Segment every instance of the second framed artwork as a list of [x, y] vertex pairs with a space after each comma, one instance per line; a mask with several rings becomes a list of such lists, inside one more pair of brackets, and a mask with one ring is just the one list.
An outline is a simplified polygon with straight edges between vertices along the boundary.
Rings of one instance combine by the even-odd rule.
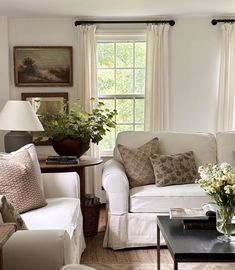
[[[62, 93], [22, 93], [21, 95], [21, 99], [24, 100], [29, 101], [31, 104], [35, 113], [38, 115], [45, 113], [47, 113], [50, 115], [56, 114], [61, 109], [61, 105], [64, 104], [65, 106], [65, 110], [68, 111], [68, 95], [67, 91]], [[47, 137], [43, 137], [43, 139], [39, 141], [38, 142], [38, 137], [42, 137], [40, 132], [32, 132], [33, 138], [34, 143], [37, 145], [49, 145], [51, 144]]]
[[16, 86], [25, 87], [29, 86], [31, 87], [35, 86], [39, 87], [46, 86], [73, 86], [73, 75], [72, 52], [72, 46], [43, 46], [39, 47], [33, 46], [34, 47], [24, 46], [15, 46], [14, 49], [14, 66], [15, 84]]

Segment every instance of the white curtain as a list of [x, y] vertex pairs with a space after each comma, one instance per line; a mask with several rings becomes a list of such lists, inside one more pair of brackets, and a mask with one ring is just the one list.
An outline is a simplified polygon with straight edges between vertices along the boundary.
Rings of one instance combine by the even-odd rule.
[[226, 23], [222, 25], [222, 31], [223, 35], [222, 42], [221, 54], [220, 69], [219, 86], [218, 99], [218, 108], [217, 127], [217, 131], [226, 131], [231, 130], [235, 128], [234, 121], [234, 102], [235, 80], [235, 25]]
[[[8, 100], [10, 99], [10, 69], [9, 45], [8, 30], [8, 18], [5, 16], [0, 16], [0, 81], [1, 85], [0, 102], [0, 111]], [[4, 146], [4, 136], [6, 132], [4, 131], [0, 131], [0, 152], [4, 152], [5, 151]]]
[[147, 41], [146, 64], [146, 78], [145, 101], [145, 130], [151, 130], [149, 131], [160, 130], [165, 130], [169, 129], [169, 100], [168, 77], [168, 40], [169, 24], [160, 24], [158, 25], [148, 25], [147, 32]]
[[78, 28], [78, 54], [79, 76], [78, 86], [79, 92], [78, 94], [82, 104], [86, 110], [90, 111], [92, 109], [90, 100], [92, 97], [97, 98], [97, 94], [96, 71], [96, 41], [95, 37], [96, 25], [81, 25], [76, 28]]
[[[92, 104], [95, 105], [89, 100], [92, 98], [97, 98], [98, 95], [97, 90], [96, 60], [96, 41], [95, 37], [96, 25], [82, 25], [78, 27], [78, 63], [79, 67], [78, 70], [79, 74], [78, 79], [78, 95], [81, 101], [82, 106], [88, 111], [92, 111]], [[101, 195], [101, 170], [98, 165], [95, 167], [88, 167], [86, 170], [86, 193], [95, 193], [99, 198]], [[90, 149], [86, 154], [92, 157], [97, 158], [99, 157], [99, 153], [98, 146], [92, 143]]]

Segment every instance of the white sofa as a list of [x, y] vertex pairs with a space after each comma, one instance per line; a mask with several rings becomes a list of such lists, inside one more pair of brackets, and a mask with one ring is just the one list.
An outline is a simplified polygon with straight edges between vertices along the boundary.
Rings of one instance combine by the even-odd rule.
[[22, 230], [14, 233], [3, 247], [3, 270], [60, 270], [65, 264], [79, 263], [81, 255], [85, 247], [83, 231], [83, 220], [80, 208], [79, 191], [80, 190], [79, 177], [76, 172], [60, 173], [42, 174], [43, 178], [44, 193], [48, 203], [47, 206], [27, 212], [21, 215], [25, 222], [29, 230]]
[[[117, 148], [114, 149], [114, 158], [106, 162], [104, 166], [102, 180], [103, 186], [106, 192], [108, 209], [108, 221], [103, 246], [115, 249], [119, 249], [144, 246], [154, 246], [157, 244], [156, 219], [156, 215], [167, 215], [170, 207], [199, 207], [204, 203], [209, 201], [209, 199], [203, 190], [197, 184], [175, 185], [162, 187], [158, 187], [154, 184], [129, 189], [129, 184], [121, 158]], [[160, 141], [160, 148], [159, 150], [161, 154], [172, 154], [181, 153], [187, 151], [193, 150], [197, 166], [207, 163], [226, 162], [233, 164], [232, 151], [235, 150], [235, 132], [219, 133], [215, 135], [206, 133], [189, 133], [167, 132], [133, 132], [122, 132], [118, 134], [116, 144], [121, 144], [136, 148], [142, 145], [157, 136]]]

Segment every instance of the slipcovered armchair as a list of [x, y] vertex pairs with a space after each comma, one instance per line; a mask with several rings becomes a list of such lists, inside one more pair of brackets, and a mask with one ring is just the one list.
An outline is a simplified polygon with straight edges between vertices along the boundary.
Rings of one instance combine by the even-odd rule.
[[20, 230], [14, 233], [3, 247], [3, 270], [23, 270], [27, 269], [42, 270], [60, 270], [64, 265], [74, 263], [79, 263], [81, 255], [85, 247], [85, 243], [83, 233], [83, 221], [80, 208], [79, 191], [79, 176], [75, 173], [60, 173], [42, 174], [43, 178], [45, 196], [48, 205], [44, 207], [27, 212], [21, 215], [29, 230]]
[[[41, 177], [40, 186], [43, 192], [47, 204], [45, 206], [30, 210], [22, 213], [21, 216], [27, 228], [26, 230], [17, 230], [8, 240], [2, 248], [3, 270], [23, 270], [27, 269], [40, 270], [60, 270], [65, 264], [79, 263], [82, 253], [85, 248], [85, 243], [83, 231], [83, 219], [80, 204], [80, 181], [79, 176], [76, 172], [56, 173], [47, 173], [41, 174], [35, 150], [33, 145], [29, 145], [16, 152], [28, 150], [30, 154], [38, 173]], [[6, 157], [11, 159], [11, 156]]]

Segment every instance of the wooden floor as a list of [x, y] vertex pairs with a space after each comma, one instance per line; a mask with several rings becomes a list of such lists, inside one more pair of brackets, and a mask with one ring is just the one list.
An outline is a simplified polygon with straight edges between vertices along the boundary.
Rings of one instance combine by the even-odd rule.
[[[114, 263], [137, 263], [141, 264], [148, 263], [157, 263], [157, 254], [156, 247], [150, 248], [141, 248], [129, 249], [114, 251], [111, 249], [102, 247], [104, 232], [100, 232], [94, 237], [86, 237], [86, 244], [87, 246], [82, 256], [81, 261], [82, 264], [90, 264], [105, 263], [109, 264]], [[172, 260], [168, 250], [166, 249], [161, 249], [161, 263], [166, 264], [172, 263]]]
[[[82, 264], [113, 263], [137, 263], [141, 264], [148, 263], [157, 263], [157, 254], [156, 247], [148, 248], [141, 248], [129, 249], [114, 251], [108, 248], [103, 248], [102, 244], [103, 240], [106, 223], [106, 216], [105, 207], [103, 206], [100, 213], [99, 227], [98, 229], [99, 233], [94, 237], [86, 237], [86, 248], [82, 256], [81, 261]], [[161, 251], [161, 262], [164, 264], [172, 263], [172, 260], [168, 250], [163, 248]]]

